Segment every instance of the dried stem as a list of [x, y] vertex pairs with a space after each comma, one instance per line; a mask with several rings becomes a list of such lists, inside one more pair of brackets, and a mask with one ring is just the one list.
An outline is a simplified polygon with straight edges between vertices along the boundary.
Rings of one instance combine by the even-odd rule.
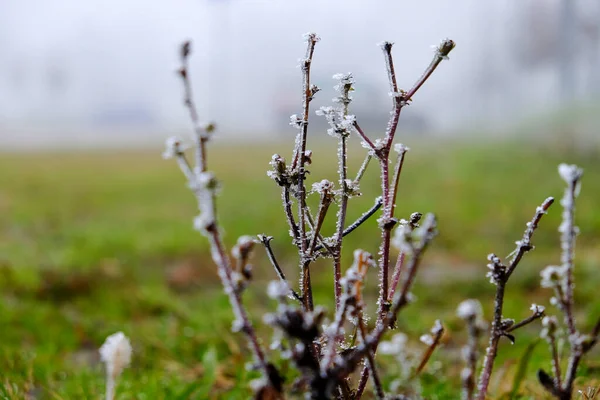
[[198, 113], [193, 98], [193, 94], [191, 85], [191, 81], [189, 77], [188, 63], [191, 52], [191, 42], [185, 41], [181, 47], [180, 55], [181, 61], [181, 66], [178, 72], [182, 80], [184, 88], [184, 104], [188, 110], [195, 134], [194, 137], [196, 145], [196, 149], [195, 156], [196, 160], [195, 171], [196, 173], [201, 172], [206, 170], [206, 154], [205, 143], [209, 138], [208, 134], [212, 129], [211, 125], [204, 125], [200, 124]]
[[294, 161], [299, 160], [297, 167], [298, 177], [297, 193], [298, 201], [298, 217], [301, 264], [300, 290], [304, 305], [307, 310], [313, 310], [312, 292], [309, 265], [311, 261], [307, 256], [308, 244], [306, 232], [306, 225], [307, 221], [306, 214], [306, 195], [305, 178], [306, 148], [310, 103], [313, 95], [310, 80], [310, 70], [316, 42], [320, 39], [313, 33], [306, 34], [307, 47], [305, 59], [301, 61], [301, 66], [303, 77], [303, 111], [298, 144]]
[[359, 183], [363, 176], [372, 158], [372, 154], [368, 153], [360, 167], [354, 180], [355, 184]]
[[323, 223], [328, 210], [331, 203], [333, 199], [332, 195], [328, 189], [323, 189], [321, 196], [318, 212], [316, 224], [312, 227], [312, 235], [309, 246], [308, 251], [309, 258], [314, 252], [317, 240], [318, 240]]
[[436, 325], [432, 331], [433, 336], [429, 336], [433, 339], [424, 353], [418, 366], [412, 375], [413, 379], [419, 375], [422, 371], [428, 362], [435, 350], [439, 345], [444, 332], [444, 328], [439, 321], [436, 321]]
[[[351, 365], [356, 356], [364, 353], [367, 349], [375, 352], [383, 334], [384, 334], [388, 327], [393, 326], [400, 311], [404, 307], [409, 303], [410, 293], [422, 256], [430, 243], [436, 235], [436, 220], [434, 215], [428, 214], [420, 228], [421, 230], [420, 236], [421, 240], [418, 244], [414, 246], [411, 256], [407, 265], [408, 276], [403, 282], [402, 288], [400, 292], [396, 293], [389, 307], [382, 320], [378, 322], [375, 328], [366, 340], [364, 344], [357, 349], [354, 356], [347, 362]], [[357, 399], [359, 399], [364, 391], [368, 378], [368, 373], [365, 377], [365, 370], [363, 370], [357, 391]]]
[[[258, 367], [262, 370], [263, 376], [278, 391], [282, 388], [277, 371], [267, 361], [252, 324], [242, 303], [239, 289], [234, 281], [231, 262], [225, 250], [220, 233], [216, 216], [216, 180], [207, 170], [206, 149], [205, 144], [209, 137], [208, 132], [213, 128], [201, 126], [193, 99], [188, 69], [188, 60], [191, 50], [190, 42], [185, 42], [181, 49], [181, 57], [182, 65], [179, 71], [184, 87], [184, 100], [189, 112], [194, 127], [196, 140], [195, 157], [196, 163], [193, 176], [190, 172], [189, 164], [184, 159], [180, 151], [174, 151], [180, 166], [198, 200], [201, 215], [197, 220], [196, 226], [209, 238], [212, 257], [218, 268], [218, 273], [236, 318], [236, 325], [246, 336]], [[172, 146], [171, 153], [173, 153], [173, 140], [167, 143]]]
[[444, 39], [436, 48], [434, 57], [430, 64], [421, 77], [417, 81], [413, 86], [403, 97], [405, 101], [410, 101], [414, 95], [420, 88], [429, 78], [442, 61], [448, 59], [448, 55], [453, 48], [455, 47], [455, 43], [449, 39]]
[[[367, 362], [366, 365], [370, 372], [370, 376], [371, 376], [373, 380], [373, 384], [375, 391], [376, 398], [383, 400], [386, 398], [381, 381], [377, 368], [374, 356], [374, 352], [368, 351], [367, 350], [366, 355]], [[358, 326], [358, 330], [360, 334], [363, 341], [367, 338], [367, 330], [364, 322], [362, 313], [362, 309], [357, 312]]]
[[528, 223], [522, 239], [516, 242], [517, 247], [511, 255], [513, 255], [512, 259], [508, 267], [502, 264], [500, 260], [496, 255], [490, 254], [488, 257], [491, 263], [487, 265], [491, 270], [487, 275], [496, 286], [496, 290], [494, 306], [494, 317], [492, 323], [489, 342], [483, 364], [483, 368], [479, 376], [478, 391], [476, 399], [481, 400], [485, 400], [487, 393], [499, 342], [502, 336], [507, 336], [507, 329], [511, 326], [506, 326], [502, 319], [505, 291], [506, 285], [510, 277], [518, 265], [525, 253], [533, 249], [531, 242], [532, 235], [537, 228], [542, 216], [546, 214], [548, 209], [554, 202], [553, 198], [549, 197], [540, 206], [536, 208], [536, 212], [532, 220]]
[[[389, 309], [388, 296], [388, 276], [391, 230], [395, 223], [393, 218], [398, 181], [406, 148], [403, 146], [399, 148], [401, 156], [396, 166], [397, 174], [395, 172], [391, 186], [389, 172], [389, 157], [392, 145], [396, 132], [401, 110], [423, 84], [431, 75], [435, 69], [454, 47], [454, 42], [447, 39], [437, 46], [434, 58], [425, 72], [407, 94], [398, 90], [393, 59], [391, 52], [393, 43], [384, 41], [380, 46], [383, 52], [393, 102], [393, 106], [386, 130], [382, 148], [371, 142], [355, 121], [354, 125], [355, 129], [372, 150], [380, 162], [382, 195], [383, 199], [383, 214], [380, 220], [381, 234], [381, 239], [379, 267], [379, 280], [378, 315], [377, 324], [382, 324]], [[366, 367], [362, 373], [357, 392], [356, 400], [362, 396], [368, 377], [368, 371]]]
[[392, 209], [390, 213], [393, 218], [396, 206], [396, 200], [399, 180], [402, 169], [404, 163], [405, 155], [408, 150], [409, 149], [401, 144], [397, 146], [398, 154], [398, 159], [394, 171], [394, 175], [392, 181], [392, 187], [390, 195], [390, 202]]
[[374, 155], [377, 155], [377, 149], [375, 145], [369, 138], [358, 124], [358, 122], [354, 120], [353, 126], [356, 131], [361, 138], [372, 151], [373, 151]]
[[290, 196], [290, 185], [285, 185], [282, 189], [282, 193], [284, 208], [286, 216], [292, 237], [295, 241], [299, 241], [299, 232], [298, 225], [296, 224], [292, 208], [292, 204]]
[[[375, 204], [355, 221], [344, 230], [342, 236], [344, 237], [351, 233], [355, 230], [365, 222], [381, 208], [382, 202], [381, 196], [375, 199]], [[323, 243], [316, 247], [315, 251], [321, 250], [326, 247]]]
[[265, 248], [268, 257], [275, 270], [281, 281], [285, 283], [288, 288], [292, 296], [301, 303], [302, 299], [301, 298], [296, 291], [292, 289], [288, 282], [284, 273], [276, 259], [270, 243], [273, 238], [272, 236], [258, 235], [260, 241]]
[[401, 251], [398, 255], [394, 270], [392, 277], [388, 299], [390, 302], [393, 297], [397, 288], [406, 258], [406, 253]]
[[530, 316], [519, 322], [504, 330], [504, 332], [508, 333], [512, 332], [537, 320], [542, 318], [544, 315], [543, 311], [538, 313], [536, 312]]
[[463, 354], [466, 364], [461, 373], [462, 383], [462, 400], [473, 400], [476, 382], [476, 366], [478, 355], [478, 351], [479, 339], [485, 327], [481, 319], [481, 304], [476, 300], [466, 300], [459, 306], [458, 315], [466, 320], [468, 331], [468, 341], [466, 345], [463, 349]]

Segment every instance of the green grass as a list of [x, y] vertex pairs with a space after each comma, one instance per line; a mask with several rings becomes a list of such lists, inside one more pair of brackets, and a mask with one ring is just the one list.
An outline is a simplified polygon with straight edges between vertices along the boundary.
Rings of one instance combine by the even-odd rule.
[[[132, 367], [125, 372], [118, 389], [118, 399], [248, 398], [247, 383], [257, 375], [244, 367], [249, 356], [240, 337], [230, 333], [231, 312], [220, 287], [204, 238], [192, 230], [191, 218], [197, 214], [196, 205], [173, 161], [162, 161], [158, 153], [88, 153], [2, 154], [0, 167], [0, 398], [22, 399], [27, 397], [47, 399], [102, 398], [104, 380], [97, 350], [107, 335], [122, 329], [132, 340], [135, 355]], [[415, 293], [419, 301], [400, 315], [400, 329], [408, 333], [418, 348], [417, 338], [440, 317], [449, 329], [444, 348], [434, 356], [447, 378], [432, 370], [421, 379], [425, 396], [432, 399], [458, 398], [460, 364], [459, 349], [465, 339], [464, 329], [454, 314], [457, 304], [466, 297], [480, 297], [489, 318], [494, 288], [485, 277], [485, 256], [492, 251], [502, 256], [509, 254], [535, 209], [547, 196], [561, 197], [563, 186], [555, 170], [559, 162], [576, 162], [585, 169], [582, 192], [578, 203], [577, 288], [580, 326], [591, 326], [600, 313], [600, 302], [597, 298], [600, 225], [600, 151], [597, 146], [575, 151], [570, 146], [550, 144], [541, 147], [528, 143], [474, 143], [464, 145], [442, 142], [407, 143], [411, 147], [400, 183], [398, 215], [433, 211], [438, 215], [440, 232], [424, 261]], [[279, 151], [287, 157], [289, 144], [275, 147], [218, 147], [211, 149], [210, 162], [223, 184], [218, 210], [229, 246], [241, 235], [263, 233], [274, 236], [274, 249], [290, 277], [295, 276], [296, 261], [282, 214], [278, 187], [264, 175], [272, 152]], [[546, 304], [549, 293], [539, 290], [539, 271], [547, 264], [559, 262], [558, 228], [561, 207], [556, 203], [533, 239], [537, 249], [523, 260], [509, 288], [505, 315], [519, 319], [527, 316], [530, 302]], [[536, 326], [519, 333], [515, 346], [502, 342], [493, 394], [496, 399], [509, 392], [519, 359], [537, 335]], [[245, 297], [265, 338], [272, 332], [259, 321], [262, 311], [273, 306], [262, 294], [265, 282], [275, 277], [260, 248], [254, 259], [256, 282]], [[545, 344], [536, 345], [519, 392], [524, 398], [543, 398], [534, 377], [536, 368], [549, 368]], [[362, 248], [375, 253], [379, 239], [374, 218], [347, 238], [345, 260], [348, 266], [352, 248]], [[373, 163], [362, 185], [363, 196], [351, 200], [349, 221], [370, 207], [378, 190], [377, 165]], [[335, 178], [335, 149], [322, 143], [315, 150], [310, 179]], [[331, 305], [331, 278], [328, 264], [316, 265], [317, 298]], [[599, 368], [597, 351], [584, 362], [579, 385], [594, 384]], [[398, 368], [390, 359], [380, 358], [389, 383]], [[362, 159], [358, 150], [350, 159], [354, 172]], [[374, 275], [368, 278], [368, 291], [372, 298], [376, 291]]]

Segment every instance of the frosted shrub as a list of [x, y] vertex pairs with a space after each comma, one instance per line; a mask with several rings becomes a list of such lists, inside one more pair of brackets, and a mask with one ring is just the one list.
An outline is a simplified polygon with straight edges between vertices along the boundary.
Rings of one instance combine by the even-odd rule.
[[[229, 255], [222, 238], [217, 211], [218, 180], [208, 169], [206, 154], [214, 125], [201, 122], [192, 95], [188, 64], [191, 47], [188, 41], [182, 46], [180, 75], [184, 88], [184, 98], [194, 129], [193, 163], [189, 161], [185, 152], [186, 146], [177, 138], [168, 139], [165, 157], [175, 158], [198, 202], [199, 213], [193, 226], [209, 240], [211, 254], [234, 314], [233, 330], [244, 334], [253, 357], [254, 366], [262, 376], [252, 384], [256, 399], [283, 399], [286, 392], [299, 391], [312, 399], [361, 399], [370, 379], [374, 396], [379, 399], [419, 398], [418, 386], [413, 379], [419, 375], [440, 343], [444, 332], [442, 321], [436, 321], [432, 329], [421, 336], [421, 350], [407, 349], [407, 336], [398, 332], [387, 341], [381, 341], [387, 331], [396, 329], [396, 321], [401, 311], [416, 300], [411, 292], [424, 253], [438, 232], [435, 215], [416, 212], [399, 219], [395, 214], [399, 180], [409, 147], [395, 141], [401, 110], [412, 102], [414, 96], [456, 45], [447, 38], [434, 47], [433, 59], [416, 83], [406, 91], [398, 87], [392, 55], [392, 42], [381, 43], [389, 85], [391, 110], [386, 130], [381, 137], [373, 138], [361, 128], [360, 117], [350, 113], [355, 81], [351, 73], [334, 74], [336, 95], [333, 105], [316, 110], [317, 116], [325, 119], [329, 126], [327, 133], [337, 144], [337, 179], [333, 181], [316, 179], [314, 184], [307, 184], [308, 169], [312, 161], [312, 153], [308, 146], [311, 102], [320, 89], [311, 80], [311, 67], [319, 37], [313, 33], [305, 34], [307, 46], [300, 64], [302, 77], [301, 110], [290, 117], [290, 124], [296, 131], [296, 139], [289, 160], [278, 154], [272, 156], [267, 174], [281, 190], [283, 214], [289, 228], [289, 238], [298, 251], [297, 286], [286, 276], [270, 244], [272, 237], [265, 234], [241, 237]], [[554, 200], [549, 197], [537, 210], [506, 264], [495, 254], [488, 255], [488, 278], [496, 289], [495, 313], [491, 323], [489, 342], [477, 385], [476, 380], [479, 340], [488, 329], [478, 301], [468, 299], [458, 307], [457, 315], [466, 322], [469, 339], [463, 351], [465, 366], [462, 373], [464, 399], [485, 399], [501, 337], [514, 340], [513, 331], [545, 316], [544, 308], [533, 304], [531, 316], [519, 322], [503, 317], [502, 312], [506, 284], [525, 253], [533, 249], [531, 238], [540, 220]], [[252, 277], [249, 259], [255, 243], [263, 246], [277, 278], [267, 286], [267, 293], [277, 304], [274, 311], [263, 316], [262, 320], [276, 330], [272, 342], [266, 351], [250, 319], [242, 297], [243, 291], [250, 286]], [[381, 241], [375, 257], [365, 250], [355, 250], [353, 265], [342, 268], [343, 240], [375, 214], [377, 218]], [[361, 194], [360, 186], [365, 170], [375, 163], [379, 169], [381, 193], [356, 221], [347, 221], [347, 210], [354, 197]], [[334, 303], [325, 307], [314, 304], [311, 268], [315, 261], [322, 258], [331, 262]], [[393, 355], [399, 361], [402, 374], [393, 383], [391, 393], [386, 393], [376, 361], [378, 347], [381, 353]], [[365, 150], [364, 162], [354, 174], [348, 169], [348, 145], [355, 138]], [[290, 384], [272, 359], [271, 351], [280, 351], [280, 358], [290, 359], [298, 372], [296, 380]], [[375, 314], [367, 316], [363, 289], [367, 281], [376, 281], [379, 288]], [[570, 276], [569, 267], [562, 266], [558, 271], [546, 273], [545, 287], [563, 287], [561, 275]], [[580, 335], [572, 341], [574, 348], [588, 349], [590, 341]], [[334, 232], [325, 232], [323, 223], [328, 218], [335, 218]], [[561, 166], [561, 176], [571, 179], [579, 174]], [[318, 206], [312, 209], [306, 199], [311, 196], [318, 200]], [[558, 298], [567, 308], [572, 297]], [[546, 336], [552, 335], [546, 323]], [[563, 243], [563, 248], [572, 248], [571, 244]], [[562, 231], [574, 232], [567, 226]], [[569, 264], [566, 255], [562, 264]]]

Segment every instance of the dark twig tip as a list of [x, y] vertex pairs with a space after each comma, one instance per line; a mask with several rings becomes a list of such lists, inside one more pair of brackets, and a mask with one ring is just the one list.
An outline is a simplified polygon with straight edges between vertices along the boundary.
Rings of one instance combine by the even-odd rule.
[[181, 51], [180, 55], [182, 59], [182, 60], [186, 60], [191, 53], [191, 41], [187, 40], [181, 45]]
[[448, 56], [449, 53], [454, 49], [456, 45], [454, 41], [450, 39], [444, 39], [440, 44], [438, 47], [438, 51], [441, 56], [444, 57]]

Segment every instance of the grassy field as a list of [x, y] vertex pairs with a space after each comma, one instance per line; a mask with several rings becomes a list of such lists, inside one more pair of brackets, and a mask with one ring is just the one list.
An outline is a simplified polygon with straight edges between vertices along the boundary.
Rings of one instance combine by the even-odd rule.
[[[220, 287], [204, 238], [192, 230], [191, 218], [197, 214], [195, 202], [174, 162], [161, 160], [159, 152], [3, 154], [0, 160], [0, 399], [101, 399], [105, 379], [97, 351], [107, 335], [122, 330], [131, 338], [134, 349], [133, 366], [125, 372], [118, 390], [118, 399], [248, 398], [247, 383], [256, 376], [246, 370], [247, 352], [239, 336], [230, 333], [231, 311]], [[485, 277], [486, 254], [493, 252], [503, 256], [511, 252], [536, 207], [548, 196], [562, 197], [563, 184], [555, 169], [560, 162], [577, 163], [585, 169], [582, 192], [578, 203], [577, 292], [578, 323], [589, 328], [600, 315], [599, 283], [600, 238], [600, 148], [591, 146], [580, 150], [552, 142], [541, 146], [523, 142], [458, 144], [432, 141], [411, 143], [400, 185], [398, 216], [406, 216], [415, 211], [437, 213], [441, 233], [425, 258], [415, 291], [418, 302], [404, 311], [398, 325], [419, 349], [418, 337], [440, 317], [448, 329], [444, 347], [435, 355], [435, 365], [422, 378], [423, 395], [430, 400], [459, 398], [460, 348], [467, 336], [454, 311], [462, 298], [479, 297], [490, 318], [494, 288]], [[209, 162], [223, 183], [219, 212], [229, 246], [241, 235], [264, 233], [275, 237], [274, 248], [290, 277], [296, 276], [296, 261], [282, 214], [278, 187], [264, 175], [273, 151], [288, 155], [288, 145], [214, 147]], [[535, 370], [549, 367], [546, 344], [537, 342], [537, 325], [519, 333], [515, 346], [503, 342], [492, 387], [493, 398], [544, 399], [535, 378]], [[507, 293], [506, 315], [518, 320], [528, 315], [530, 302], [548, 305], [549, 291], [539, 289], [539, 271], [546, 265], [559, 262], [558, 232], [560, 205], [556, 203], [534, 237], [535, 250], [522, 262]], [[273, 306], [263, 293], [264, 283], [275, 277], [260, 248], [254, 259], [256, 283], [245, 295], [264, 336], [272, 332], [260, 322], [261, 311]], [[379, 239], [374, 219], [347, 238], [346, 261], [355, 247], [375, 253]], [[335, 150], [324, 144], [316, 147], [310, 179], [335, 178]], [[378, 191], [377, 170], [371, 167], [361, 188], [364, 196], [350, 201], [350, 221], [370, 207]], [[578, 386], [599, 385], [599, 349], [585, 359]], [[317, 298], [330, 306], [332, 282], [329, 267], [316, 265]], [[523, 353], [536, 342], [523, 384], [511, 395], [513, 379]], [[391, 359], [380, 358], [389, 383], [399, 368]], [[351, 157], [354, 171], [362, 159], [358, 151]], [[370, 294], [375, 295], [375, 275], [368, 282]]]

